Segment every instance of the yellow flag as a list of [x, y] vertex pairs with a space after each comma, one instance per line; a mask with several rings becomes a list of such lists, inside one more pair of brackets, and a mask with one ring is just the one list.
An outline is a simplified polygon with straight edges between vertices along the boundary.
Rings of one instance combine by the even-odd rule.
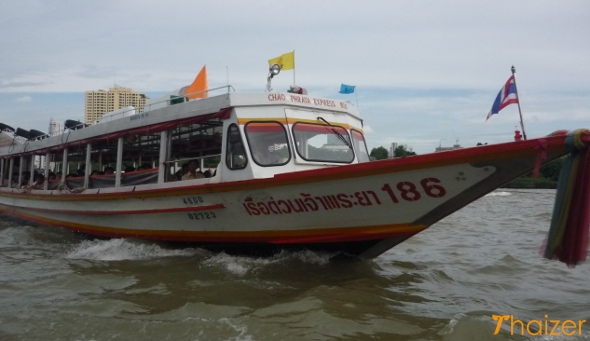
[[278, 57], [269, 60], [269, 66], [272, 66], [273, 64], [277, 64], [281, 66], [281, 70], [290, 70], [295, 68], [294, 55], [294, 51], [292, 52], [286, 53]]
[[192, 99], [201, 98], [207, 98], [208, 83], [206, 66], [206, 64], [199, 73], [196, 78], [194, 82], [186, 89], [184, 93], [188, 98]]

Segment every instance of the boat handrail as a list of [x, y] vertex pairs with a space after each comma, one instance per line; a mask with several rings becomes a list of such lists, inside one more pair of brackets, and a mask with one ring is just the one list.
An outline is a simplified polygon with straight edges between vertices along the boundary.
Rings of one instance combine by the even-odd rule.
[[189, 161], [194, 160], [210, 158], [221, 156], [223, 154], [213, 154], [209, 155], [196, 157], [186, 158], [181, 159], [167, 160], [162, 162], [163, 165], [171, 164], [175, 164], [177, 162]]
[[[144, 112], [151, 111], [151, 107], [157, 104], [166, 103], [167, 105], [171, 105], [176, 104], [175, 101], [178, 101], [179, 98], [183, 98], [183, 102], [187, 102], [191, 100], [189, 96], [206, 93], [208, 97], [210, 92], [219, 90], [223, 89], [227, 89], [227, 93], [230, 93], [230, 89], [236, 92], [235, 88], [231, 85], [222, 86], [210, 89], [199, 91], [193, 93], [185, 94], [181, 96], [179, 95], [175, 97], [151, 103], [149, 102], [145, 104], [143, 108], [140, 107], [140, 112]], [[196, 98], [192, 100], [197, 100]]]

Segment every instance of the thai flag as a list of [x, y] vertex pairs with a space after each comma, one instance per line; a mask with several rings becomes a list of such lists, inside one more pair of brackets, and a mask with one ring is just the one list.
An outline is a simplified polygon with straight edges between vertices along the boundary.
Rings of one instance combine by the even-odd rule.
[[500, 91], [495, 100], [492, 107], [487, 116], [486, 121], [494, 114], [498, 114], [498, 112], [508, 105], [518, 103], [518, 99], [516, 89], [514, 75], [512, 75], [508, 80], [504, 86]]

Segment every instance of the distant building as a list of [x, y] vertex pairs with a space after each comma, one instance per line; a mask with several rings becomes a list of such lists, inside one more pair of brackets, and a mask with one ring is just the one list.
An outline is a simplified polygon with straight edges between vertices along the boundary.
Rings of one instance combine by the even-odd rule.
[[92, 124], [100, 120], [103, 115], [118, 109], [129, 106], [133, 106], [136, 110], [136, 113], [142, 113], [148, 98], [145, 94], [134, 91], [130, 88], [117, 87], [111, 88], [107, 91], [103, 90], [86, 91], [85, 98], [85, 123]]
[[50, 119], [48, 134], [51, 136], [59, 135], [63, 133], [64, 127], [64, 123], [59, 121], [56, 121], [52, 119]]
[[439, 152], [464, 148], [459, 145], [458, 141], [457, 139], [456, 144], [455, 144], [451, 147], [442, 147], [439, 143], [439, 147], [437, 147], [435, 148], [435, 152]]
[[388, 157], [390, 158], [394, 158], [396, 149], [400, 147], [400, 146], [407, 152], [413, 152], [413, 147], [410, 147], [406, 144], [401, 145], [397, 143], [393, 142], [394, 143], [391, 143], [388, 153]]
[[389, 149], [389, 158], [393, 158], [394, 156], [395, 150], [398, 146], [398, 143], [393, 142], [392, 144], [391, 142], [391, 145]]

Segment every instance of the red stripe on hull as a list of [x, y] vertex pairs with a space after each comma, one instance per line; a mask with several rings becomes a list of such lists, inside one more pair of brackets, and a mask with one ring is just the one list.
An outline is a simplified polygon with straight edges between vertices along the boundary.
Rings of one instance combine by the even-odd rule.
[[174, 208], [166, 209], [156, 209], [138, 210], [116, 211], [88, 211], [66, 210], [61, 210], [41, 208], [35, 208], [31, 207], [26, 209], [38, 211], [66, 214], [98, 215], [123, 215], [142, 214], [165, 213], [201, 211], [204, 210], [213, 210], [225, 208], [224, 204], [217, 204], [213, 205], [193, 207]]

